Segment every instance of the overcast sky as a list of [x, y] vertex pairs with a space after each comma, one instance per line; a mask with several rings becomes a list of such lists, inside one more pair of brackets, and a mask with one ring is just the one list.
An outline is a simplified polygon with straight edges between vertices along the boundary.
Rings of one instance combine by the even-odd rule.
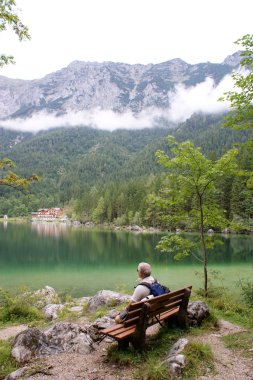
[[191, 64], [208, 61], [213, 62], [222, 62], [226, 56], [235, 52], [238, 48], [232, 43], [243, 35], [252, 32], [253, 0], [214, 0], [210, 1], [204, 0], [70, 0], [17, 0], [21, 19], [29, 28], [33, 40], [20, 43], [14, 33], [0, 32], [0, 39], [1, 53], [11, 54], [15, 56], [16, 64], [1, 69], [0, 74], [14, 78], [35, 79], [66, 66], [74, 60], [91, 61], [109, 61], [131, 63], [158, 63], [178, 57]]

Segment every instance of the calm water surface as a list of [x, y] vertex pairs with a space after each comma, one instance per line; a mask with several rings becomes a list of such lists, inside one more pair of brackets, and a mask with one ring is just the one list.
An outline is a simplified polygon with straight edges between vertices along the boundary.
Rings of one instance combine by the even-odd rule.
[[[46, 285], [52, 286], [60, 293], [66, 293], [76, 296], [92, 295], [98, 290], [105, 289], [131, 291], [134, 283], [137, 279], [136, 266], [141, 261], [149, 261], [153, 268], [153, 274], [162, 282], [172, 289], [190, 284], [196, 287], [202, 286], [202, 280], [195, 272], [202, 272], [202, 267], [190, 256], [183, 261], [177, 262], [167, 255], [156, 252], [155, 247], [162, 235], [158, 234], [134, 234], [130, 233], [88, 230], [47, 223], [18, 225], [0, 223], [0, 287], [12, 289], [22, 286], [37, 289]], [[216, 247], [209, 257], [209, 269], [214, 269], [220, 272], [224, 285], [238, 290], [237, 282], [242, 278], [253, 279], [253, 236], [231, 236], [222, 238], [223, 244]], [[215, 282], [221, 286], [221, 278]]]

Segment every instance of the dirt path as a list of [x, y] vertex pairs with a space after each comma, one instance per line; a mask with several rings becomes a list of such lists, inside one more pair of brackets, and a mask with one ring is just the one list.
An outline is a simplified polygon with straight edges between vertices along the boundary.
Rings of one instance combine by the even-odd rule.
[[238, 354], [226, 348], [223, 343], [222, 337], [229, 334], [246, 331], [241, 328], [230, 323], [226, 321], [220, 321], [220, 326], [219, 330], [215, 333], [207, 334], [197, 337], [196, 340], [203, 343], [211, 346], [214, 357], [215, 365], [215, 374], [205, 376], [201, 376], [198, 380], [242, 380], [253, 380], [253, 364], [252, 359], [244, 358]]
[[12, 337], [17, 335], [19, 333], [29, 328], [28, 327], [27, 325], [19, 325], [17, 326], [12, 326], [2, 329], [0, 329], [0, 340], [7, 340]]
[[[95, 345], [95, 351], [87, 355], [63, 353], [59, 355], [51, 356], [41, 360], [36, 360], [34, 366], [39, 367], [44, 371], [49, 373], [37, 373], [25, 378], [31, 380], [76, 380], [80, 379], [85, 380], [133, 380], [133, 376], [131, 368], [122, 367], [105, 363], [106, 351], [109, 344], [104, 342], [99, 345]], [[234, 353], [225, 347], [221, 338], [226, 335], [246, 330], [225, 321], [221, 321], [219, 329], [214, 333], [204, 335], [195, 337], [194, 340], [210, 345], [214, 354], [215, 364], [215, 374], [202, 376], [197, 380], [253, 380], [253, 365], [252, 360], [241, 357], [238, 353]], [[7, 339], [28, 327], [23, 325], [0, 330], [0, 339]]]

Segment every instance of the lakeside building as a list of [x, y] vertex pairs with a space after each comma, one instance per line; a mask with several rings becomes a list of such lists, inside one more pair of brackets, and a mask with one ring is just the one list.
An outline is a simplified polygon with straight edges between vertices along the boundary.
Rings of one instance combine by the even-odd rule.
[[38, 220], [51, 221], [56, 220], [62, 218], [63, 214], [62, 213], [62, 209], [60, 208], [42, 208], [35, 212], [31, 212], [32, 220]]

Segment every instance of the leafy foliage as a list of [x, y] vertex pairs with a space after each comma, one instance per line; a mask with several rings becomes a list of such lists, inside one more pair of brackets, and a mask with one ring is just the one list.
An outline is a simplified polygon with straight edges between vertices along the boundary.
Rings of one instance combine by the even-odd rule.
[[[184, 213], [184, 219], [190, 219], [200, 234], [200, 245], [202, 249], [202, 258], [197, 258], [203, 262], [204, 276], [204, 284], [205, 296], [207, 296], [208, 279], [207, 278], [207, 250], [213, 247], [214, 243], [209, 237], [204, 235], [205, 231], [212, 226], [224, 226], [226, 221], [219, 208], [215, 196], [216, 188], [215, 181], [228, 175], [236, 174], [238, 166], [235, 159], [238, 153], [237, 149], [234, 148], [224, 154], [219, 160], [215, 161], [206, 158], [202, 153], [200, 148], [195, 148], [192, 142], [186, 141], [178, 144], [173, 136], [169, 136], [168, 140], [172, 157], [168, 155], [163, 151], [159, 151], [156, 153], [159, 163], [168, 170], [166, 186], [167, 189], [164, 208], [163, 197], [158, 198], [158, 205], [162, 208], [162, 212], [169, 212], [165, 209], [169, 206], [170, 213], [178, 213], [178, 206]], [[157, 247], [164, 252], [175, 253], [177, 260], [189, 254], [194, 247], [196, 250], [196, 245], [185, 237], [172, 234], [163, 238]], [[173, 183], [173, 187], [169, 185]]]
[[244, 48], [241, 54], [242, 59], [240, 65], [243, 70], [239, 73], [235, 72], [232, 76], [234, 81], [234, 85], [235, 91], [230, 91], [225, 93], [221, 100], [226, 100], [230, 102], [231, 111], [225, 119], [225, 124], [223, 126], [238, 129], [244, 129], [248, 130], [253, 131], [252, 127], [253, 117], [253, 106], [252, 102], [253, 98], [253, 35], [248, 34], [234, 42]]
[[11, 348], [12, 350], [11, 343], [6, 341], [0, 340], [0, 377], [1, 379], [8, 375], [10, 373], [16, 370], [17, 368], [17, 364], [11, 354]]
[[[16, 0], [0, 0], [0, 31], [6, 31], [7, 27], [10, 26], [19, 39], [21, 41], [25, 39], [30, 39], [30, 36], [28, 32], [28, 28], [22, 23], [18, 15], [18, 11], [16, 7]], [[6, 64], [14, 63], [14, 57], [1, 54], [0, 57], [0, 67]]]
[[43, 319], [41, 312], [31, 304], [30, 300], [27, 293], [21, 293], [23, 294], [18, 293], [14, 295], [7, 291], [0, 288], [0, 322], [4, 323], [11, 322], [30, 322], [35, 320], [39, 320]]
[[27, 189], [29, 185], [33, 182], [39, 180], [39, 177], [35, 174], [25, 178], [23, 178], [13, 172], [14, 171], [9, 170], [15, 167], [15, 166], [14, 162], [8, 158], [3, 158], [0, 162], [0, 186], [6, 186], [17, 189]]
[[239, 284], [241, 288], [242, 292], [242, 294], [247, 304], [252, 307], [253, 305], [253, 282], [252, 282], [249, 280], [240, 280], [240, 282]]

